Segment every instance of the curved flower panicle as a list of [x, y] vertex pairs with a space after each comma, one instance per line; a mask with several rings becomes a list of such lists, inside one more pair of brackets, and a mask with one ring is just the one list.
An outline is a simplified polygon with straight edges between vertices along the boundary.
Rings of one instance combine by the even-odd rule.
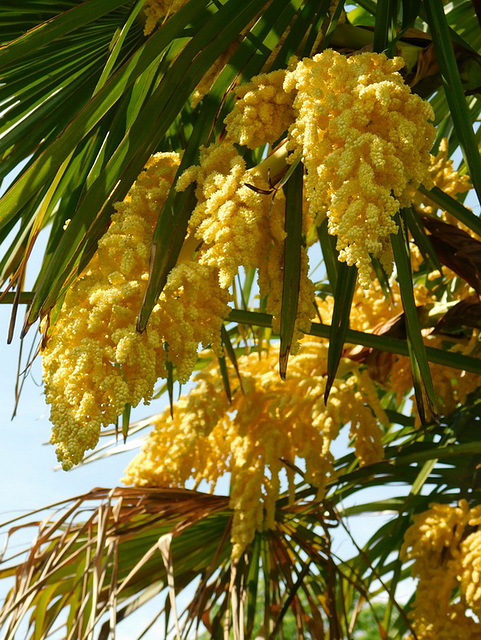
[[365, 53], [349, 57], [327, 50], [311, 59], [301, 60], [294, 70], [287, 73], [284, 87], [287, 92], [295, 91], [294, 105], [296, 119], [289, 131], [292, 147], [301, 151], [307, 171], [306, 187], [313, 215], [320, 212], [328, 215], [330, 233], [338, 238], [339, 260], [358, 266], [361, 285], [369, 286], [371, 256], [383, 259], [389, 246], [389, 235], [398, 231], [393, 218], [401, 206], [410, 205], [413, 189], [428, 180], [429, 154], [435, 131], [429, 120], [434, 119], [431, 106], [412, 93], [397, 71], [403, 66], [402, 58], [389, 59], [383, 54]]
[[180, 161], [178, 154], [159, 154], [151, 159], [123, 202], [118, 204], [109, 229], [99, 242], [98, 249], [86, 269], [72, 285], [68, 291], [56, 322], [50, 331], [46, 346], [42, 352], [42, 360], [46, 399], [51, 406], [52, 442], [57, 445], [57, 456], [65, 469], [80, 462], [86, 450], [94, 447], [98, 440], [100, 427], [115, 422], [128, 403], [135, 406], [142, 398], [149, 399], [156, 379], [164, 373], [165, 356], [160, 337], [154, 327], [141, 336], [135, 331], [136, 320], [148, 277], [148, 266], [153, 229], [159, 208], [163, 205]]
[[[401, 553], [403, 559], [415, 559], [412, 569], [413, 575], [419, 578], [414, 605], [410, 615], [416, 635], [421, 640], [437, 640], [438, 638], [475, 640], [479, 635], [479, 623], [470, 616], [471, 611], [478, 615], [481, 610], [481, 567], [479, 506], [470, 509], [466, 500], [460, 500], [457, 506], [434, 504], [426, 511], [414, 516], [413, 523], [406, 532]], [[461, 599], [453, 602], [453, 594], [460, 589]]]
[[224, 121], [226, 126], [228, 135], [235, 141], [252, 149], [268, 143], [273, 144], [288, 128], [294, 119], [293, 102], [292, 96], [286, 93], [283, 89], [286, 74], [286, 70], [280, 69], [275, 71], [254, 76], [251, 81], [240, 86], [236, 91], [237, 101], [233, 109]]
[[220, 327], [228, 312], [229, 293], [219, 287], [218, 270], [193, 262], [177, 264], [169, 275], [166, 285], [151, 315], [145, 333], [139, 334], [136, 329], [136, 322], [148, 280], [150, 251], [154, 226], [160, 209], [165, 202], [180, 161], [178, 154], [157, 154], [149, 162], [123, 203], [118, 204], [109, 229], [99, 242], [98, 249], [87, 268], [69, 288], [55, 325], [51, 329], [42, 356], [46, 398], [51, 407], [52, 443], [57, 444], [57, 455], [65, 470], [80, 462], [86, 450], [93, 448], [98, 440], [101, 427], [115, 422], [127, 405], [136, 406], [142, 399], [148, 404], [158, 377], [167, 376], [165, 365], [167, 358], [176, 366], [179, 380], [187, 380], [194, 366], [199, 343], [212, 344], [216, 350], [220, 349]]
[[156, 27], [159, 21], [166, 18], [180, 10], [187, 2], [189, 0], [146, 0], [144, 10], [146, 21], [144, 27], [144, 35], [150, 35]]
[[375, 393], [373, 383], [352, 362], [344, 364], [352, 374], [335, 380], [328, 403], [324, 404], [327, 358], [327, 345], [318, 340], [304, 339], [298, 355], [292, 356], [285, 381], [280, 380], [276, 368], [279, 355], [277, 347], [271, 347], [268, 353], [253, 353], [237, 358], [242, 384], [242, 391], [235, 372], [230, 370], [230, 385], [233, 392], [231, 405], [227, 402], [218, 370], [211, 365], [196, 377], [197, 386], [175, 405], [173, 419], [167, 411], [159, 417], [142, 453], [135, 458], [127, 469], [125, 481], [136, 485], [179, 486], [191, 478], [197, 483], [205, 479], [213, 488], [219, 478], [227, 472], [231, 474], [230, 504], [234, 511], [232, 533], [233, 557], [237, 559], [257, 531], [274, 527], [276, 501], [280, 493], [280, 475], [285, 468], [289, 482], [293, 480], [291, 469], [298, 459], [304, 460], [306, 481], [315, 486], [322, 498], [329, 481], [335, 477], [330, 446], [344, 424], [352, 420], [356, 452], [361, 464], [368, 464], [382, 459], [382, 424], [387, 424], [387, 419], [380, 406], [371, 411], [367, 406]]

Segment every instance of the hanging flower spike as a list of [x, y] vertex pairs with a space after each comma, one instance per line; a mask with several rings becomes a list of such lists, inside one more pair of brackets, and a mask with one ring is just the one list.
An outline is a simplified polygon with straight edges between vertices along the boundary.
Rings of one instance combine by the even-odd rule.
[[98, 441], [100, 428], [116, 422], [126, 405], [136, 406], [142, 399], [148, 404], [157, 378], [167, 376], [165, 365], [167, 357], [176, 366], [179, 379], [186, 382], [194, 367], [199, 343], [211, 344], [220, 351], [220, 327], [228, 312], [229, 293], [220, 288], [217, 269], [192, 262], [177, 264], [169, 275], [166, 285], [151, 315], [146, 331], [140, 334], [136, 331], [136, 323], [148, 279], [150, 251], [154, 226], [169, 191], [180, 160], [178, 154], [157, 154], [149, 162], [123, 203], [118, 204], [109, 229], [99, 242], [98, 249], [85, 271], [74, 282], [68, 291], [57, 321], [51, 330], [42, 357], [46, 399], [51, 406], [52, 435], [51, 442], [57, 445], [57, 456], [65, 470], [81, 462], [85, 451], [94, 447]]
[[286, 131], [294, 119], [293, 102], [292, 96], [282, 90], [287, 70], [281, 69], [265, 74], [261, 74], [252, 78], [250, 82], [242, 85], [237, 89], [236, 94], [238, 100], [230, 114], [224, 120], [228, 135], [238, 143], [253, 149], [261, 145], [272, 144]]
[[[137, 404], [143, 396], [148, 401], [156, 380], [164, 371], [165, 357], [160, 336], [154, 326], [140, 336], [134, 328], [148, 277], [148, 266], [153, 229], [158, 211], [165, 201], [179, 162], [178, 154], [160, 154], [153, 157], [134, 185], [123, 203], [118, 204], [109, 229], [99, 242], [98, 249], [86, 269], [69, 288], [57, 321], [50, 331], [46, 346], [42, 352], [42, 360], [46, 399], [51, 406], [51, 419], [53, 426], [51, 442], [57, 445], [57, 455], [65, 470], [79, 463], [85, 451], [96, 446], [101, 426], [113, 423], [124, 410], [126, 403]], [[130, 364], [129, 372], [124, 371], [119, 361], [127, 361], [127, 352]]]
[[[413, 575], [419, 578], [414, 605], [410, 613], [416, 635], [419, 640], [459, 640], [476, 640], [479, 636], [479, 623], [470, 616], [470, 609], [479, 616], [481, 596], [480, 574], [481, 564], [479, 548], [480, 537], [481, 511], [479, 506], [469, 509], [467, 501], [463, 499], [455, 506], [440, 504], [432, 504], [428, 510], [414, 516], [413, 523], [406, 532], [400, 556], [405, 560], [415, 559], [412, 569]], [[453, 594], [460, 587], [461, 599], [453, 601]]]
[[189, 223], [191, 232], [203, 243], [198, 256], [199, 263], [219, 268], [221, 286], [226, 289], [230, 286], [240, 266], [257, 268], [265, 258], [270, 248], [272, 230], [280, 228], [276, 221], [284, 220], [284, 201], [283, 194], [279, 192], [274, 200], [269, 194], [259, 193], [254, 189], [269, 191], [268, 179], [256, 168], [247, 170], [244, 161], [231, 142], [223, 142], [201, 149], [200, 166], [190, 168], [180, 177], [176, 188], [181, 191], [194, 181], [198, 184], [196, 190], [197, 203]]
[[382, 460], [382, 424], [387, 424], [387, 418], [380, 405], [372, 411], [368, 406], [375, 391], [372, 381], [360, 371], [356, 363], [344, 362], [345, 378], [335, 379], [327, 406], [324, 402], [326, 378], [327, 344], [317, 339], [303, 339], [298, 355], [292, 357], [285, 381], [281, 381], [275, 369], [279, 355], [278, 347], [272, 345], [268, 353], [253, 353], [237, 358], [244, 390], [239, 389], [236, 373], [231, 369], [232, 404], [228, 403], [222, 388], [222, 380], [216, 367], [212, 364], [196, 377], [197, 386], [175, 404], [173, 419], [167, 409], [157, 420], [144, 449], [127, 468], [125, 482], [139, 486], [182, 486], [190, 477], [197, 483], [205, 479], [213, 489], [221, 476], [230, 471], [231, 477], [230, 504], [234, 511], [231, 537], [233, 545], [232, 557], [237, 559], [252, 540], [256, 532], [275, 527], [275, 504], [280, 494], [280, 475], [285, 468], [290, 484], [293, 480], [289, 465], [294, 465], [299, 458], [305, 461], [305, 480], [317, 488], [319, 498], [323, 498], [328, 482], [334, 478], [333, 458], [329, 448], [343, 425], [352, 420], [355, 449], [361, 465]]
[[296, 91], [294, 102], [296, 121], [290, 128], [291, 146], [300, 152], [307, 170], [306, 188], [312, 214], [327, 213], [330, 233], [338, 238], [339, 260], [358, 266], [361, 285], [369, 287], [372, 256], [388, 263], [389, 234], [398, 232], [393, 217], [401, 207], [409, 205], [415, 188], [428, 179], [429, 153], [436, 130], [428, 121], [434, 119], [431, 106], [412, 93], [397, 71], [404, 65], [401, 58], [389, 59], [383, 54], [365, 53], [348, 57], [328, 49], [311, 59], [303, 59], [292, 72], [286, 73], [285, 91]]

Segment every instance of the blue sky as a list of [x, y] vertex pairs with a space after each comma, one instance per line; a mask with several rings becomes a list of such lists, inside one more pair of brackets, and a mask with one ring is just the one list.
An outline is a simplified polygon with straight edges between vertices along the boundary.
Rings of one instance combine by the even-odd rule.
[[[41, 372], [40, 359], [36, 360], [24, 386], [16, 417], [11, 419], [15, 401], [15, 383], [19, 345], [18, 338], [10, 345], [5, 344], [10, 313], [10, 306], [0, 304], [0, 355], [2, 363], [0, 370], [0, 404], [2, 408], [0, 422], [0, 450], [1, 454], [0, 481], [4, 489], [0, 494], [0, 521], [8, 519], [13, 511], [27, 510], [86, 491], [96, 486], [115, 486], [132, 454], [122, 454], [96, 464], [77, 469], [69, 473], [53, 470], [57, 463], [53, 445], [45, 445], [50, 436], [49, 409], [45, 404], [41, 383]], [[28, 335], [27, 344], [33, 339]]]

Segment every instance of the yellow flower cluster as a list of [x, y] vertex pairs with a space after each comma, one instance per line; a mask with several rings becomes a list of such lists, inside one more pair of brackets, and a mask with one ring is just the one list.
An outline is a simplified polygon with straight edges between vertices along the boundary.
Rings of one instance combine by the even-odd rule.
[[[199, 166], [190, 167], [179, 179], [176, 189], [183, 190], [192, 182], [196, 182], [197, 203], [189, 223], [190, 233], [203, 242], [197, 257], [199, 263], [219, 270], [221, 287], [226, 289], [230, 286], [240, 266], [258, 268], [261, 295], [268, 295], [268, 312], [273, 314], [275, 329], [278, 330], [282, 295], [282, 276], [284, 256], [284, 243], [285, 199], [282, 191], [272, 193], [262, 164], [247, 170], [245, 162], [229, 141], [215, 144], [201, 150]], [[295, 340], [299, 340], [302, 331], [308, 331], [311, 323], [314, 288], [308, 277], [308, 262], [307, 253], [302, 251], [302, 268]]]
[[[440, 143], [438, 153], [432, 158], [429, 173], [434, 185], [439, 188], [452, 197], [470, 190], [472, 186], [468, 175], [461, 175], [458, 171], [454, 169], [452, 159], [448, 157], [449, 147], [449, 142], [447, 138], [443, 138]], [[422, 206], [423, 212], [433, 216], [436, 211], [436, 206], [431, 204], [433, 206]], [[453, 223], [451, 216], [448, 222]], [[453, 224], [458, 224], [456, 220]]]
[[127, 404], [135, 406], [143, 399], [148, 403], [158, 377], [166, 375], [165, 364], [167, 357], [177, 368], [178, 378], [186, 380], [194, 367], [199, 343], [210, 344], [220, 349], [219, 329], [228, 312], [228, 294], [219, 287], [217, 269], [193, 262], [181, 263], [173, 269], [143, 335], [136, 332], [136, 322], [147, 283], [152, 236], [159, 210], [165, 201], [179, 163], [179, 155], [171, 153], [153, 156], [124, 201], [118, 205], [109, 229], [99, 242], [98, 249], [87, 268], [70, 287], [56, 322], [49, 334], [42, 356], [46, 398], [51, 407], [52, 435], [51, 442], [57, 445], [57, 455], [65, 470], [80, 462], [85, 451], [96, 445], [101, 427], [115, 422]]
[[191, 476], [197, 484], [204, 479], [214, 488], [219, 478], [227, 472], [231, 474], [230, 504], [234, 511], [232, 534], [233, 557], [238, 558], [257, 530], [274, 527], [276, 501], [280, 492], [280, 474], [285, 468], [290, 486], [293, 480], [292, 465], [304, 459], [306, 480], [318, 489], [321, 496], [334, 473], [329, 445], [337, 436], [342, 425], [350, 423], [356, 453], [361, 465], [379, 461], [383, 455], [381, 443], [382, 424], [387, 424], [387, 418], [379, 403], [372, 380], [352, 362], [344, 363], [344, 376], [336, 378], [326, 407], [323, 399], [326, 380], [327, 346], [320, 341], [303, 339], [298, 355], [291, 357], [286, 381], [281, 381], [276, 371], [276, 364], [279, 356], [278, 347], [271, 347], [270, 352], [252, 353], [238, 358], [242, 390], [233, 367], [229, 372], [230, 384], [233, 391], [232, 403], [228, 405], [218, 371], [211, 365], [196, 377], [196, 387], [175, 404], [173, 419], [168, 409], [159, 417], [143, 451], [133, 460], [126, 472], [126, 483], [143, 486], [182, 486]]
[[[198, 262], [219, 269], [221, 286], [228, 289], [240, 266], [258, 268], [261, 295], [268, 295], [267, 310], [274, 315], [274, 329], [278, 329], [282, 292], [282, 272], [284, 257], [284, 200], [282, 192], [273, 193], [268, 175], [261, 165], [248, 170], [232, 141], [252, 148], [273, 143], [288, 129], [289, 147], [301, 155], [307, 170], [305, 189], [310, 205], [304, 223], [327, 211], [330, 233], [337, 235], [341, 259], [358, 266], [362, 286], [367, 287], [370, 281], [372, 255], [386, 261], [390, 250], [389, 235], [397, 230], [392, 216], [411, 201], [413, 189], [428, 178], [429, 152], [435, 130], [427, 121], [433, 116], [431, 107], [410, 91], [397, 71], [402, 65], [402, 59], [391, 60], [380, 54], [363, 54], [349, 57], [327, 50], [311, 59], [292, 60], [289, 69], [258, 75], [237, 90], [237, 102], [225, 121], [228, 138], [201, 150], [200, 165], [186, 170], [176, 186], [180, 191], [195, 181], [197, 202], [190, 223], [190, 233], [202, 242]], [[308, 277], [307, 253], [303, 250], [296, 339], [310, 327], [313, 287]], [[284, 170], [289, 160], [284, 149], [283, 160]]]
[[[442, 415], [448, 415], [465, 402], [468, 395], [481, 386], [481, 375], [472, 372], [468, 372], [436, 364], [429, 364], [439, 410]], [[412, 374], [408, 357], [397, 357], [394, 361], [387, 386], [390, 390], [397, 391], [399, 401], [412, 387]], [[468, 355], [473, 355], [473, 349], [477, 349], [478, 341], [478, 331], [474, 332], [470, 341], [463, 343], [453, 340], [451, 350]], [[433, 334], [425, 338], [426, 345], [446, 349], [447, 340], [445, 336]]]
[[[390, 320], [403, 311], [402, 306], [398, 283], [395, 279], [390, 282], [391, 292], [390, 296], [386, 297], [378, 281], [373, 279], [368, 290], [364, 290], [361, 286], [357, 286], [354, 293], [351, 309], [350, 320], [352, 328], [361, 331], [366, 331], [370, 332], [377, 326]], [[417, 295], [419, 286], [414, 288], [416, 297]]]
[[265, 74], [261, 74], [252, 78], [250, 82], [242, 85], [237, 89], [236, 94], [238, 100], [230, 114], [226, 117], [225, 122], [229, 136], [238, 143], [253, 148], [267, 143], [272, 144], [286, 131], [294, 118], [292, 103], [292, 97], [283, 90], [283, 86], [287, 70], [281, 69]]
[[327, 213], [330, 233], [337, 236], [340, 260], [358, 266], [361, 284], [367, 287], [370, 280], [370, 255], [387, 261], [390, 235], [398, 230], [392, 218], [401, 207], [410, 204], [413, 188], [428, 180], [429, 154], [435, 131], [429, 120], [433, 118], [432, 107], [410, 91], [397, 71], [404, 65], [401, 58], [389, 59], [383, 54], [364, 53], [347, 57], [330, 49], [309, 59], [300, 61], [294, 70], [287, 73], [283, 89], [296, 92], [294, 102], [296, 118], [289, 131], [292, 148], [300, 150], [307, 171], [306, 190], [313, 214]]
[[[481, 508], [477, 506], [470, 509], [466, 500], [461, 500], [457, 506], [433, 504], [428, 511], [414, 516], [413, 523], [406, 533], [400, 556], [406, 560], [413, 559], [412, 574], [419, 579], [414, 606], [411, 615], [416, 636], [420, 640], [457, 639], [462, 640], [479, 638], [481, 633], [480, 624], [467, 614], [469, 609], [478, 617], [481, 613], [481, 550], [480, 541]], [[453, 594], [459, 588], [461, 601], [453, 602]]]
[[172, 14], [178, 11], [186, 4], [188, 0], [146, 0], [143, 10], [146, 18], [144, 29], [144, 34], [148, 35], [153, 32], [157, 24], [160, 20], [168, 17]]
[[[465, 599], [467, 605], [478, 617], [481, 613], [481, 530], [479, 529], [467, 536], [460, 546], [462, 570], [461, 579], [461, 591]], [[478, 508], [477, 513], [476, 524], [478, 527], [481, 522], [479, 517], [480, 513]], [[473, 525], [474, 518], [471, 517], [469, 524]]]
[[247, 170], [243, 159], [230, 142], [223, 142], [201, 149], [200, 166], [190, 168], [180, 177], [176, 188], [181, 191], [194, 181], [197, 183], [196, 193], [197, 203], [189, 223], [191, 233], [203, 242], [198, 258], [200, 263], [215, 266], [219, 269], [221, 287], [229, 288], [241, 264], [245, 267], [257, 267], [265, 259], [271, 244], [272, 234], [276, 233], [275, 241], [283, 242], [285, 233], [280, 222], [284, 219], [283, 196], [280, 192], [274, 200], [268, 195], [258, 193], [249, 186], [266, 190], [270, 187], [263, 175], [255, 169]]

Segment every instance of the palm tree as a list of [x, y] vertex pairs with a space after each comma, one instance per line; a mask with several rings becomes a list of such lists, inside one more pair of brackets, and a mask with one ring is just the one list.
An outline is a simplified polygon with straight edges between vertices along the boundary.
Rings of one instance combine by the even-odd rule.
[[[201, 352], [196, 361], [198, 394], [174, 403], [173, 386], [182, 375], [172, 342], [164, 338], [167, 355], [158, 394], [168, 393], [170, 407], [163, 416], [140, 422], [130, 421], [130, 399], [101, 435], [131, 437], [157, 426], [150, 450], [155, 470], [147, 476], [132, 469], [133, 486], [97, 490], [56, 505], [58, 512], [43, 519], [31, 548], [5, 558], [0, 577], [14, 580], [0, 614], [6, 637], [45, 638], [57, 632], [67, 638], [114, 637], [117, 625], [151, 601], [160, 603], [147, 626], [163, 624], [165, 637], [191, 638], [201, 628], [213, 638], [353, 638], [370, 614], [382, 637], [435, 637], [417, 624], [415, 594], [406, 606], [395, 599], [400, 583], [411, 574], [409, 547], [400, 548], [416, 514], [428, 513], [429, 505], [480, 504], [477, 476], [481, 443], [476, 430], [479, 419], [480, 220], [464, 203], [468, 178], [479, 200], [481, 185], [479, 143], [481, 14], [477, 2], [366, 0], [346, 5], [328, 0], [84, 0], [25, 0], [0, 9], [1, 179], [16, 175], [0, 201], [1, 301], [12, 305], [11, 340], [20, 305], [26, 305], [22, 336], [40, 319], [44, 338], [38, 349], [46, 354], [82, 274], [102, 272], [102, 248], [122, 213], [117, 203], [133, 201], [133, 184], [154, 153], [178, 152], [172, 185], [156, 211], [147, 284], [134, 310], [138, 332], [151, 333], [158, 306], [170, 309], [180, 294], [167, 298], [172, 274], [188, 241], [196, 237], [190, 256], [204, 255], [204, 267], [214, 268], [206, 257], [210, 242], [191, 225], [205, 199], [202, 171], [212, 145], [228, 143], [233, 164], [251, 172], [241, 185], [265, 203], [266, 220], [273, 220], [285, 194], [285, 239], [266, 238], [266, 261], [280, 247], [280, 268], [260, 297], [253, 283], [256, 268], [251, 261], [229, 288], [231, 299], [215, 352]], [[312, 96], [302, 74], [317, 54], [320, 66], [361, 64], [403, 56], [402, 75], [390, 80], [414, 106], [414, 122], [428, 100], [434, 113], [432, 183], [408, 180], [412, 193], [401, 198], [393, 185], [389, 197], [400, 202], [381, 250], [370, 248], [369, 266], [334, 239], [331, 215], [337, 195], [331, 193], [327, 216], [306, 217], [304, 191], [312, 204], [318, 184], [299, 115]], [[259, 476], [260, 521], [242, 545], [236, 537], [247, 504], [235, 502], [244, 469], [230, 449], [214, 473], [232, 473], [231, 496], [186, 489], [178, 479], [169, 483], [155, 450], [167, 424], [180, 428], [185, 402], [212, 408], [212, 397], [202, 391], [203, 380], [223, 403], [214, 422], [230, 428], [253, 396], [247, 380], [268, 379], [278, 422], [286, 432], [306, 397], [311, 424], [315, 415], [331, 419], [347, 388], [351, 413], [335, 413], [340, 426], [349, 424], [357, 449], [336, 458], [326, 452], [312, 461], [299, 442], [292, 456], [273, 457], [270, 474]], [[261, 91], [257, 76], [289, 68], [297, 102], [285, 98], [287, 125], [275, 116], [273, 139], [258, 145], [234, 139], [232, 118], [246, 103], [244, 87]], [[390, 516], [362, 548], [356, 542], [347, 519], [375, 512]], [[49, 235], [34, 287], [24, 291], [26, 265], [41, 231]], [[313, 286], [306, 284], [306, 245], [325, 265]], [[356, 550], [350, 558], [338, 558], [332, 539], [343, 528]], [[307, 336], [296, 356], [302, 300], [308, 296], [307, 312], [319, 320], [300, 327]], [[475, 596], [467, 600], [460, 576], [447, 600], [477, 606]], [[270, 482], [280, 468], [289, 480], [268, 498]], [[315, 354], [323, 372], [302, 369], [301, 357]], [[458, 546], [477, 532], [476, 520], [467, 518]], [[317, 392], [297, 393], [309, 376], [323, 385]], [[200, 165], [191, 182], [175, 189], [179, 176]], [[388, 317], [370, 313], [373, 302], [395, 309]], [[188, 472], [199, 482], [205, 476], [196, 458]], [[371, 302], [357, 283], [358, 267], [363, 287], [372, 277]], [[183, 612], [178, 611], [177, 595], [185, 589], [189, 600]], [[103, 444], [82, 463], [101, 458], [110, 448]], [[455, 173], [448, 160], [459, 149], [463, 156]], [[123, 380], [127, 375], [120, 361], [108, 363]], [[393, 486], [390, 497], [379, 499], [375, 491]], [[289, 396], [294, 402], [289, 419], [282, 413]], [[31, 526], [27, 518], [3, 525], [7, 527]], [[388, 603], [380, 612], [375, 596], [386, 595]], [[295, 153], [286, 161], [286, 134]], [[395, 264], [395, 278], [389, 274], [389, 260]], [[279, 281], [278, 307], [272, 302]], [[229, 171], [217, 170], [225, 184]], [[445, 549], [442, 563], [454, 560]], [[189, 307], [197, 305], [194, 287]], [[254, 401], [270, 406], [261, 394]], [[256, 361], [270, 365], [260, 372]]]

